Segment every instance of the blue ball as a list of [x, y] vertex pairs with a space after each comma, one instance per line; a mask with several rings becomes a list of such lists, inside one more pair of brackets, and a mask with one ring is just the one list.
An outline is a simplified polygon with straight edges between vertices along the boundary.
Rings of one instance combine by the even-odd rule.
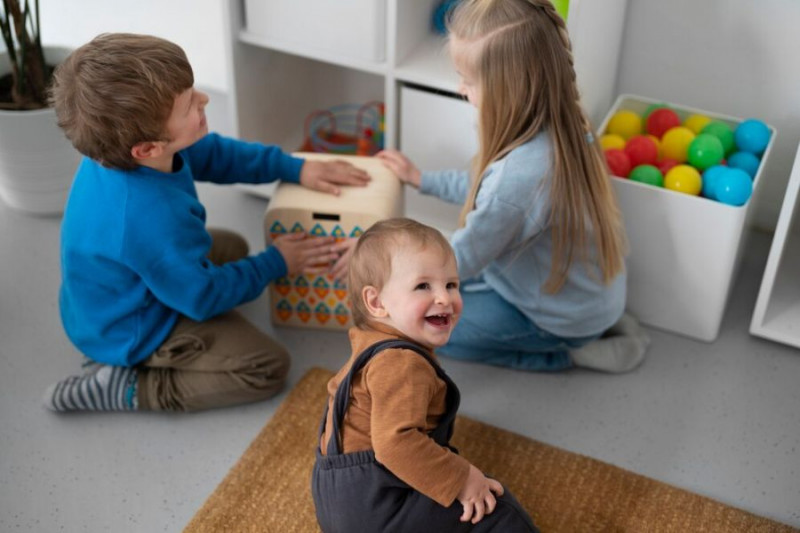
[[715, 192], [717, 200], [722, 203], [734, 206], [741, 206], [745, 204], [752, 194], [752, 181], [747, 173], [743, 170], [736, 168], [727, 168], [718, 178], [716, 183]]
[[739, 150], [753, 153], [759, 155], [766, 149], [770, 138], [770, 133], [769, 129], [764, 122], [756, 119], [747, 119], [738, 125], [734, 132], [734, 137], [735, 143]]
[[716, 200], [715, 188], [720, 175], [726, 171], [728, 167], [721, 165], [714, 165], [705, 170], [702, 175], [702, 190], [701, 192], [702, 196], [714, 200]]
[[758, 170], [760, 162], [759, 157], [750, 152], [742, 151], [733, 153], [727, 160], [728, 167], [741, 169], [748, 173], [752, 180], [755, 176]]

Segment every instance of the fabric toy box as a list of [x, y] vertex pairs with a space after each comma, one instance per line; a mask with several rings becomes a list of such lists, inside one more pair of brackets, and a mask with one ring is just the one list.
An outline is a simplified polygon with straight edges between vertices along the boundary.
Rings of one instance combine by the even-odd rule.
[[[372, 178], [366, 187], [342, 187], [338, 197], [289, 183], [280, 183], [269, 203], [264, 218], [265, 239], [268, 246], [279, 235], [292, 232], [305, 232], [313, 236], [334, 236], [337, 241], [352, 237], [357, 237], [373, 224], [381, 220], [403, 215], [402, 183], [377, 158], [358, 156], [347, 156], [313, 153], [296, 153], [297, 156], [309, 160], [343, 160], [365, 170]], [[352, 324], [345, 283], [334, 280], [329, 274], [313, 275], [303, 274], [276, 279], [270, 286], [269, 293], [272, 321], [274, 325], [333, 330], [347, 330]]]

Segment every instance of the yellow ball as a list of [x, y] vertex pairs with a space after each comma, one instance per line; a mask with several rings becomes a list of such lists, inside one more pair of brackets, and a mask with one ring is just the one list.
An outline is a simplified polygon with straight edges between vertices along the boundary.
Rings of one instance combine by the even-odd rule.
[[642, 134], [642, 120], [640, 116], [634, 112], [629, 110], [620, 110], [613, 114], [608, 123], [606, 133], [612, 134], [616, 134], [622, 137], [626, 140], [636, 135]]
[[653, 141], [657, 148], [657, 154], [658, 160], [664, 159], [663, 158], [663, 152], [661, 144], [661, 140], [656, 136], [655, 135], [647, 134], [647, 137], [651, 139]]
[[682, 126], [678, 126], [670, 129], [664, 134], [661, 140], [661, 146], [664, 158], [673, 159], [681, 164], [687, 160], [687, 153], [688, 147], [695, 138], [695, 134], [688, 128]]
[[665, 188], [692, 195], [698, 195], [702, 188], [702, 177], [698, 170], [689, 165], [677, 165], [669, 170], [664, 178], [664, 186]]
[[693, 114], [687, 117], [683, 123], [683, 126], [691, 130], [694, 134], [699, 134], [703, 128], [710, 122], [711, 122], [711, 118], [704, 115], [698, 114]]
[[600, 137], [600, 143], [603, 150], [612, 149], [624, 149], [626, 143], [625, 139], [621, 136], [617, 134], [605, 134]]

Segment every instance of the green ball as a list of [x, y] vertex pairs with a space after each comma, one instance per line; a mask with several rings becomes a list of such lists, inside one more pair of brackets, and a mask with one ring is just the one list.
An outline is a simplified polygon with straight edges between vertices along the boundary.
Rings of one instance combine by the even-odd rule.
[[727, 156], [735, 150], [735, 146], [734, 133], [730, 126], [718, 120], [713, 120], [701, 129], [701, 133], [711, 134], [717, 137], [721, 141], [725, 156]]
[[650, 113], [651, 113], [657, 109], [662, 108], [670, 108], [669, 104], [663, 103], [653, 103], [647, 107], [642, 115], [642, 121], [646, 121]]
[[700, 133], [690, 144], [687, 151], [689, 163], [698, 169], [702, 171], [721, 162], [724, 156], [724, 149], [722, 143], [718, 137], [709, 133]]
[[628, 177], [631, 180], [662, 188], [664, 181], [662, 172], [657, 167], [647, 164], [639, 165], [631, 171]]

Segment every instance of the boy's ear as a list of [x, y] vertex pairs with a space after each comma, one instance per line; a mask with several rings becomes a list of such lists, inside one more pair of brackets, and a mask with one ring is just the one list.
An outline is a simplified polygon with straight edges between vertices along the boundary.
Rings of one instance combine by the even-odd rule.
[[362, 290], [362, 299], [370, 315], [374, 318], [386, 318], [388, 314], [381, 301], [380, 296], [380, 292], [375, 286], [365, 286]]
[[160, 157], [164, 152], [164, 143], [159, 141], [145, 141], [138, 143], [131, 148], [131, 156], [136, 160], [146, 160]]

